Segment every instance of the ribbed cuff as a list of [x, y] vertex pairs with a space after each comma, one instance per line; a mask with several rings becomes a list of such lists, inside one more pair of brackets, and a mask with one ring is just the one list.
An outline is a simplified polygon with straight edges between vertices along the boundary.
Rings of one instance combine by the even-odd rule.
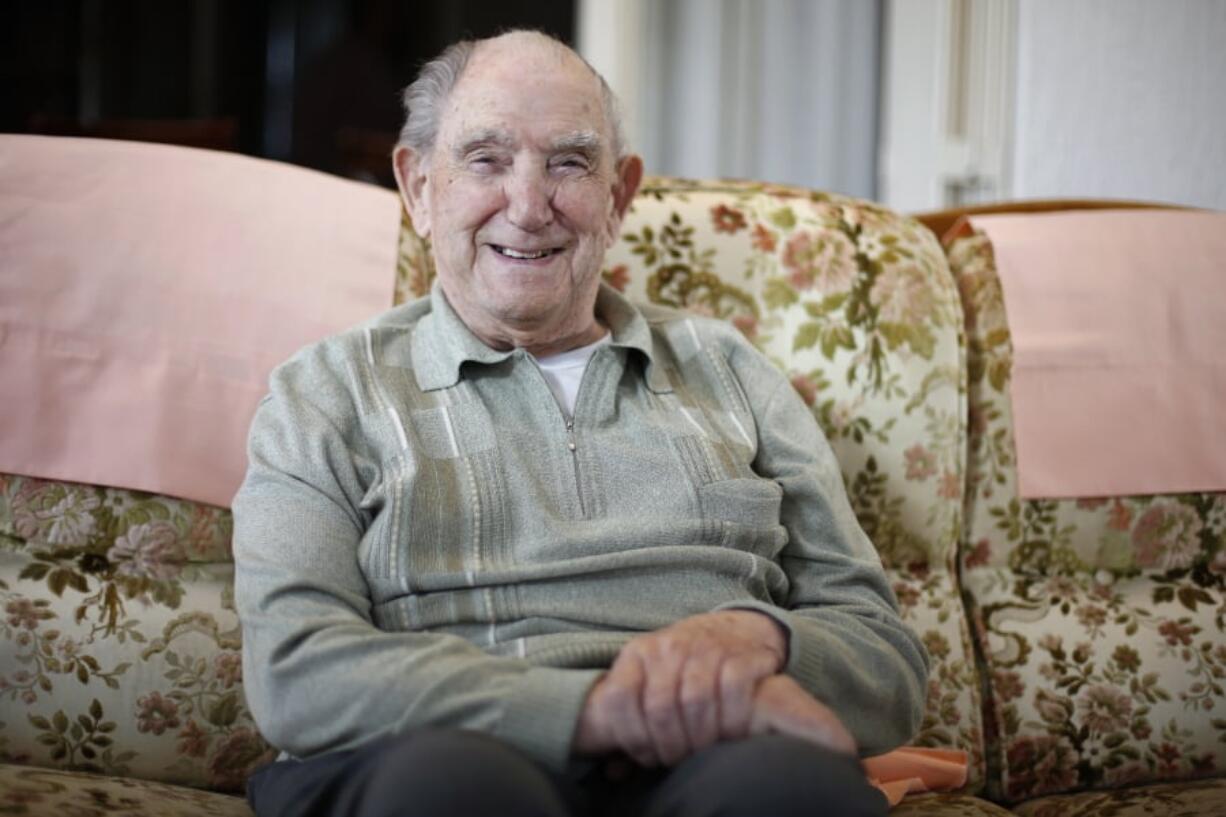
[[821, 663], [820, 650], [814, 649], [812, 643], [807, 650], [799, 629], [792, 625], [789, 611], [761, 601], [740, 601], [719, 606], [716, 610], [746, 609], [762, 613], [770, 617], [782, 627], [788, 635], [788, 656], [783, 672], [794, 678], [807, 689], [815, 689], [821, 676]]
[[563, 771], [569, 761], [574, 733], [589, 690], [603, 672], [598, 669], [586, 670], [534, 667], [527, 670], [517, 683], [494, 734], [522, 749], [533, 758], [552, 770]]

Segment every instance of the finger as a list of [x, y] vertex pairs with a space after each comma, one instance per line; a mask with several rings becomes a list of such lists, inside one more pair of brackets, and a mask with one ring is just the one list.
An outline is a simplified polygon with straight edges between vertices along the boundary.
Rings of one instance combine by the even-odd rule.
[[680, 673], [683, 662], [683, 645], [665, 641], [652, 644], [653, 651], [644, 656], [643, 665], [645, 680], [643, 685], [642, 712], [657, 755], [661, 763], [667, 766], [674, 765], [690, 753], [690, 749], [679, 701]]
[[810, 701], [805, 707], [806, 711], [801, 719], [808, 734], [813, 742], [837, 752], [853, 755], [857, 754], [857, 745], [851, 734], [831, 710], [818, 702]]
[[614, 739], [609, 720], [609, 712], [603, 693], [603, 686], [605, 679], [601, 678], [593, 685], [584, 702], [580, 712], [572, 742], [572, 748], [579, 755], [603, 755], [616, 751], [620, 748]]
[[720, 738], [720, 679], [719, 672], [722, 662], [718, 654], [713, 653], [689, 658], [682, 670], [678, 697], [683, 717], [683, 722], [691, 752], [713, 745]]
[[615, 662], [606, 677], [604, 693], [609, 710], [610, 728], [616, 742], [623, 752], [639, 765], [648, 768], [658, 766], [660, 762], [655, 750], [652, 737], [647, 728], [641, 706], [642, 692], [645, 676], [641, 662], [637, 655], [623, 653]]
[[836, 752], [852, 755], [858, 754], [855, 740], [838, 719], [826, 714], [819, 714], [811, 712], [776, 712], [765, 719], [768, 725], [762, 731], [786, 734], [824, 747]]
[[738, 739], [749, 734], [757, 688], [764, 678], [770, 677], [773, 667], [769, 654], [754, 654], [738, 660], [725, 660], [720, 668], [719, 685], [720, 715], [720, 737], [724, 739]]
[[857, 747], [854, 738], [831, 709], [810, 695], [792, 679], [786, 676], [774, 676], [761, 683], [755, 696], [751, 730], [755, 733], [776, 732], [794, 736], [842, 753], [856, 755]]

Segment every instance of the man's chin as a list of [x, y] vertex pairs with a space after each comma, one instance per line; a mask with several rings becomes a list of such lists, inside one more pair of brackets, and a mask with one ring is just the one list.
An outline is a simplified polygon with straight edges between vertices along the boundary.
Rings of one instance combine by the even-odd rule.
[[518, 332], [529, 332], [550, 327], [564, 310], [556, 304], [547, 304], [532, 302], [505, 302], [497, 305], [490, 311], [507, 328]]
[[487, 268], [478, 279], [489, 304], [502, 314], [520, 316], [527, 321], [535, 316], [548, 314], [573, 300], [573, 281], [571, 267], [560, 258], [556, 263], [545, 265], [497, 265], [492, 269]]

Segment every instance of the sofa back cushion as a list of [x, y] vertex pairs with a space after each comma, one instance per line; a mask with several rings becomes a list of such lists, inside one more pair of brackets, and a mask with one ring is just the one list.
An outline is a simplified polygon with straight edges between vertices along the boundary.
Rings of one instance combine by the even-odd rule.
[[1005, 302], [991, 243], [983, 232], [955, 237], [946, 249], [965, 307], [968, 352], [970, 429], [963, 575], [989, 672], [990, 766], [999, 769], [1000, 796], [1012, 801], [1079, 788], [1105, 787], [1218, 773], [1226, 764], [1226, 646], [1223, 612], [1226, 607], [1226, 495], [1195, 493], [1098, 498], [1024, 499], [1019, 495], [1010, 395], [1013, 355]]
[[[923, 637], [934, 660], [927, 713], [918, 744], [962, 748], [971, 755], [971, 788], [982, 784], [979, 697], [968, 632], [952, 568], [961, 529], [964, 446], [964, 380], [959, 299], [938, 241], [920, 224], [867, 202], [793, 187], [735, 182], [704, 182], [648, 178], [622, 226], [622, 236], [606, 257], [605, 280], [634, 299], [677, 307], [731, 321], [789, 376], [827, 435], [837, 455], [857, 517], [880, 551], [907, 620]], [[426, 293], [433, 274], [426, 246], [408, 231], [403, 238], [398, 297], [405, 299]]]
[[231, 521], [229, 510], [154, 494], [0, 474], [0, 760], [129, 776], [239, 792], [249, 772], [272, 756], [251, 720], [242, 691], [239, 628], [232, 600]]

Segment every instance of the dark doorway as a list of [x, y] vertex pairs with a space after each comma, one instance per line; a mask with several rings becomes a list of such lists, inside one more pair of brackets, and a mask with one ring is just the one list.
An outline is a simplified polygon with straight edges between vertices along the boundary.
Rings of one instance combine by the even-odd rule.
[[342, 175], [391, 185], [388, 157], [402, 118], [399, 93], [424, 61], [458, 38], [487, 36], [512, 27], [538, 28], [573, 43], [575, 18], [574, 0], [452, 0], [429, 3], [383, 0], [46, 0], [7, 4], [0, 21], [0, 131], [136, 139], [236, 151], [295, 163]]

